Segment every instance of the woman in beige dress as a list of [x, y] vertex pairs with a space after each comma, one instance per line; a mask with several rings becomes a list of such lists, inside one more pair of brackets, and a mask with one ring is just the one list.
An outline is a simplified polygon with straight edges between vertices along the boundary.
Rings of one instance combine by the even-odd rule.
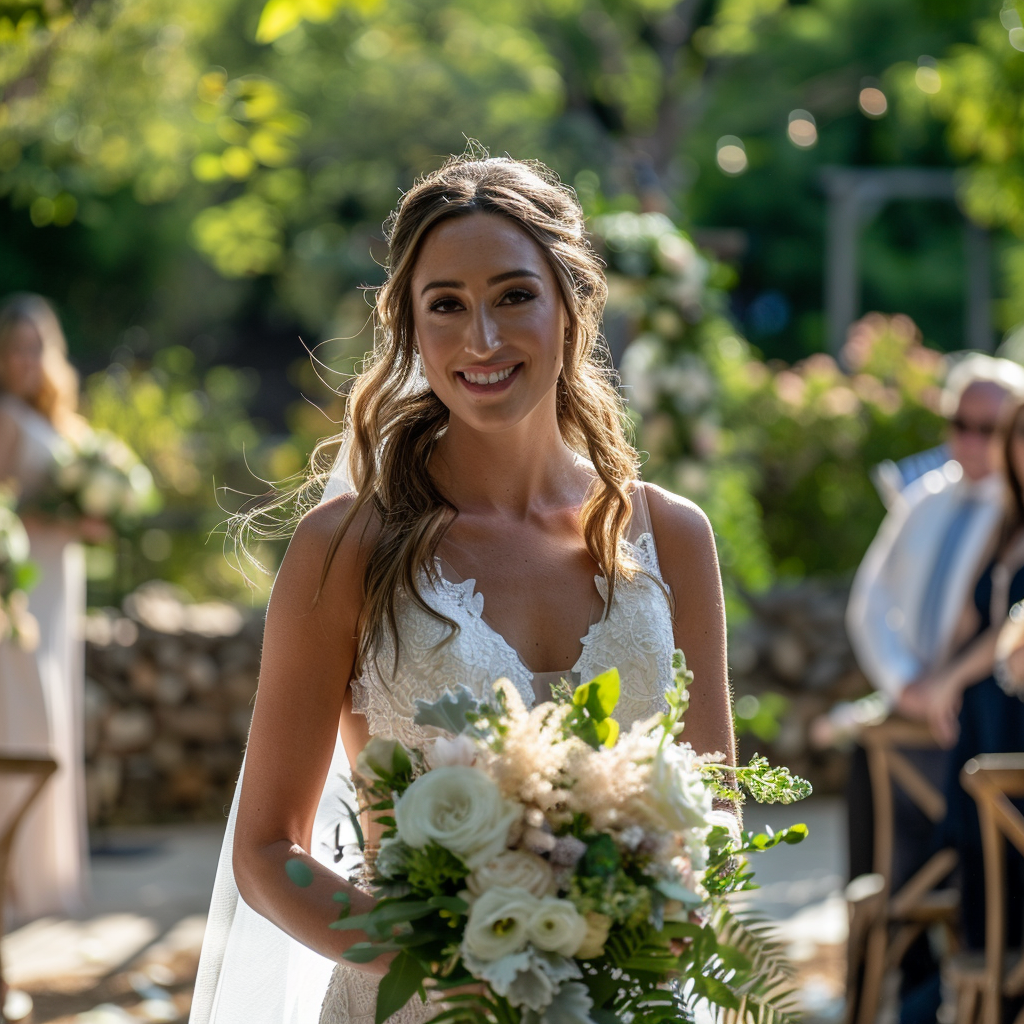
[[[0, 644], [0, 750], [53, 755], [59, 767], [20, 827], [14, 849], [4, 903], [15, 923], [51, 913], [72, 914], [81, 908], [87, 863], [83, 736], [84, 654], [81, 627], [85, 604], [84, 556], [75, 526], [26, 518], [31, 557], [39, 569], [39, 580], [30, 595], [29, 609], [39, 624], [39, 642], [33, 651], [22, 650], [12, 642]], [[23, 295], [10, 299], [0, 310], [0, 482], [25, 499], [44, 486], [60, 445], [80, 433], [85, 424], [75, 412], [78, 394], [77, 377], [67, 359], [65, 337], [52, 307], [41, 296]], [[0, 822], [8, 815], [16, 793], [14, 781], [5, 781], [0, 789]]]

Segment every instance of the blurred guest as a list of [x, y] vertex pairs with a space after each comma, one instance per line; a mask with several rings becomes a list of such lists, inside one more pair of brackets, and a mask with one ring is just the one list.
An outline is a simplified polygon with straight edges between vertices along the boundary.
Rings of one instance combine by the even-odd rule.
[[[72, 913], [81, 907], [87, 860], [83, 733], [84, 652], [81, 631], [85, 602], [84, 558], [74, 527], [27, 516], [31, 558], [39, 568], [39, 580], [30, 595], [29, 607], [39, 624], [39, 642], [34, 651], [20, 650], [14, 643], [0, 644], [0, 749], [51, 754], [59, 766], [19, 830], [10, 868], [8, 901], [16, 919], [24, 920], [47, 913]], [[23, 499], [45, 486], [61, 444], [80, 433], [84, 424], [75, 411], [78, 395], [77, 376], [68, 361], [66, 343], [58, 318], [45, 298], [19, 294], [0, 307], [0, 483], [11, 484]], [[0, 788], [0, 822], [7, 816], [16, 794], [13, 781]]]
[[[947, 816], [941, 833], [948, 844], [957, 848], [961, 862], [962, 916], [967, 946], [978, 949], [984, 947], [984, 873], [980, 829], [974, 800], [960, 786], [959, 773], [966, 761], [980, 754], [1024, 751], [1024, 703], [1012, 688], [998, 683], [994, 670], [1001, 635], [1018, 628], [1009, 614], [1012, 606], [1024, 600], [1024, 402], [1013, 407], [999, 438], [1005, 502], [999, 527], [971, 599], [963, 610], [960, 633], [972, 637], [948, 664], [918, 683], [932, 730], [941, 745], [952, 748], [946, 780]], [[1006, 873], [1008, 944], [1019, 947], [1024, 916], [1024, 859], [1011, 853]]]
[[869, 680], [906, 716], [922, 720], [926, 716], [928, 694], [918, 683], [930, 670], [945, 663], [957, 643], [956, 628], [987, 545], [1002, 513], [1002, 486], [992, 441], [1007, 396], [1024, 398], [1024, 368], [1009, 361], [974, 353], [956, 365], [949, 375], [942, 402], [949, 421], [951, 462], [913, 482], [892, 507], [856, 573], [847, 613], [847, 629], [858, 661]]
[[[942, 399], [948, 425], [949, 462], [914, 481], [896, 498], [856, 573], [847, 610], [847, 631], [861, 668], [887, 704], [909, 718], [923, 720], [928, 716], [932, 689], [928, 674], [945, 664], [967, 635], [957, 630], [964, 607], [1002, 516], [1002, 485], [993, 438], [1006, 405], [1024, 396], [1024, 367], [978, 353], [966, 357], [949, 372]], [[866, 756], [861, 747], [854, 747], [848, 789], [850, 878], [873, 872], [873, 805]], [[894, 890], [904, 884], [931, 854], [935, 828], [899, 789], [894, 794], [895, 839], [891, 869]], [[902, 964], [901, 1021], [932, 1020], [939, 1001], [937, 966], [924, 939], [910, 949]], [[947, 751], [904, 751], [922, 773], [940, 788], [947, 774]]]

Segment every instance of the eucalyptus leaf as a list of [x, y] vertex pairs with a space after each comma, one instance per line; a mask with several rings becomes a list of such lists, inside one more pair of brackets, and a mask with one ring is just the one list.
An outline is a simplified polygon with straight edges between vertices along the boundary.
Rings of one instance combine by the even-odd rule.
[[416, 700], [416, 713], [413, 720], [414, 724], [423, 727], [429, 726], [438, 728], [457, 735], [463, 732], [470, 723], [469, 715], [478, 715], [480, 706], [479, 701], [468, 688], [461, 684], [444, 694], [437, 701], [429, 702], [420, 699]]

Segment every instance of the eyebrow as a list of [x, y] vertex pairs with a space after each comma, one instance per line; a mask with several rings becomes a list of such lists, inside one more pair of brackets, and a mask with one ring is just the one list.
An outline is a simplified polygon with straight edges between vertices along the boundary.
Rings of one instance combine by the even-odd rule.
[[[528, 269], [516, 269], [493, 276], [487, 280], [487, 284], [491, 286], [513, 278], [530, 277], [541, 281], [541, 275]], [[436, 280], [425, 285], [421, 291], [421, 295], [432, 289], [447, 288], [460, 288], [465, 286], [464, 282], [456, 280]]]

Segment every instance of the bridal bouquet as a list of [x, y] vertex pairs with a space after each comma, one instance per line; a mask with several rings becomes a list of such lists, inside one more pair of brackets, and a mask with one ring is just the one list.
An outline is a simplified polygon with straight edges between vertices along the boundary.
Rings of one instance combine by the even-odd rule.
[[47, 485], [31, 502], [32, 510], [54, 518], [75, 520], [88, 519], [99, 521], [115, 529], [123, 529], [155, 509], [158, 499], [152, 476], [147, 468], [124, 442], [110, 433], [91, 431], [76, 443], [67, 442], [56, 454], [56, 463]]
[[28, 611], [27, 592], [36, 580], [36, 566], [29, 559], [29, 538], [21, 521], [0, 494], [0, 642], [10, 639], [29, 649], [34, 646], [38, 631], [34, 619]]
[[382, 1023], [429, 984], [443, 991], [445, 1003], [436, 1021], [494, 1021], [498, 1024], [643, 1024], [692, 1018], [693, 1005], [702, 1000], [762, 1021], [789, 1013], [786, 964], [758, 926], [731, 911], [727, 894], [754, 887], [742, 854], [803, 839], [807, 828], [801, 824], [774, 835], [741, 834], [732, 813], [712, 810], [713, 797], [739, 798], [730, 775], [758, 799], [789, 802], [809, 794], [809, 784], [759, 758], [743, 769], [700, 758], [679, 737], [691, 676], [679, 651], [675, 654], [676, 687], [667, 695], [669, 710], [622, 733], [611, 716], [619, 697], [619, 676], [615, 669], [528, 711], [511, 683], [501, 679], [485, 703], [462, 686], [433, 703], [419, 702], [414, 722], [437, 736], [421, 749], [406, 749], [395, 740], [373, 738], [357, 760], [356, 781], [362, 805], [385, 829], [379, 849], [367, 865], [379, 901], [369, 914], [350, 915], [345, 894], [336, 928], [364, 930], [370, 941], [352, 946], [344, 957], [359, 964], [389, 953], [394, 957], [379, 990], [376, 1021]]

